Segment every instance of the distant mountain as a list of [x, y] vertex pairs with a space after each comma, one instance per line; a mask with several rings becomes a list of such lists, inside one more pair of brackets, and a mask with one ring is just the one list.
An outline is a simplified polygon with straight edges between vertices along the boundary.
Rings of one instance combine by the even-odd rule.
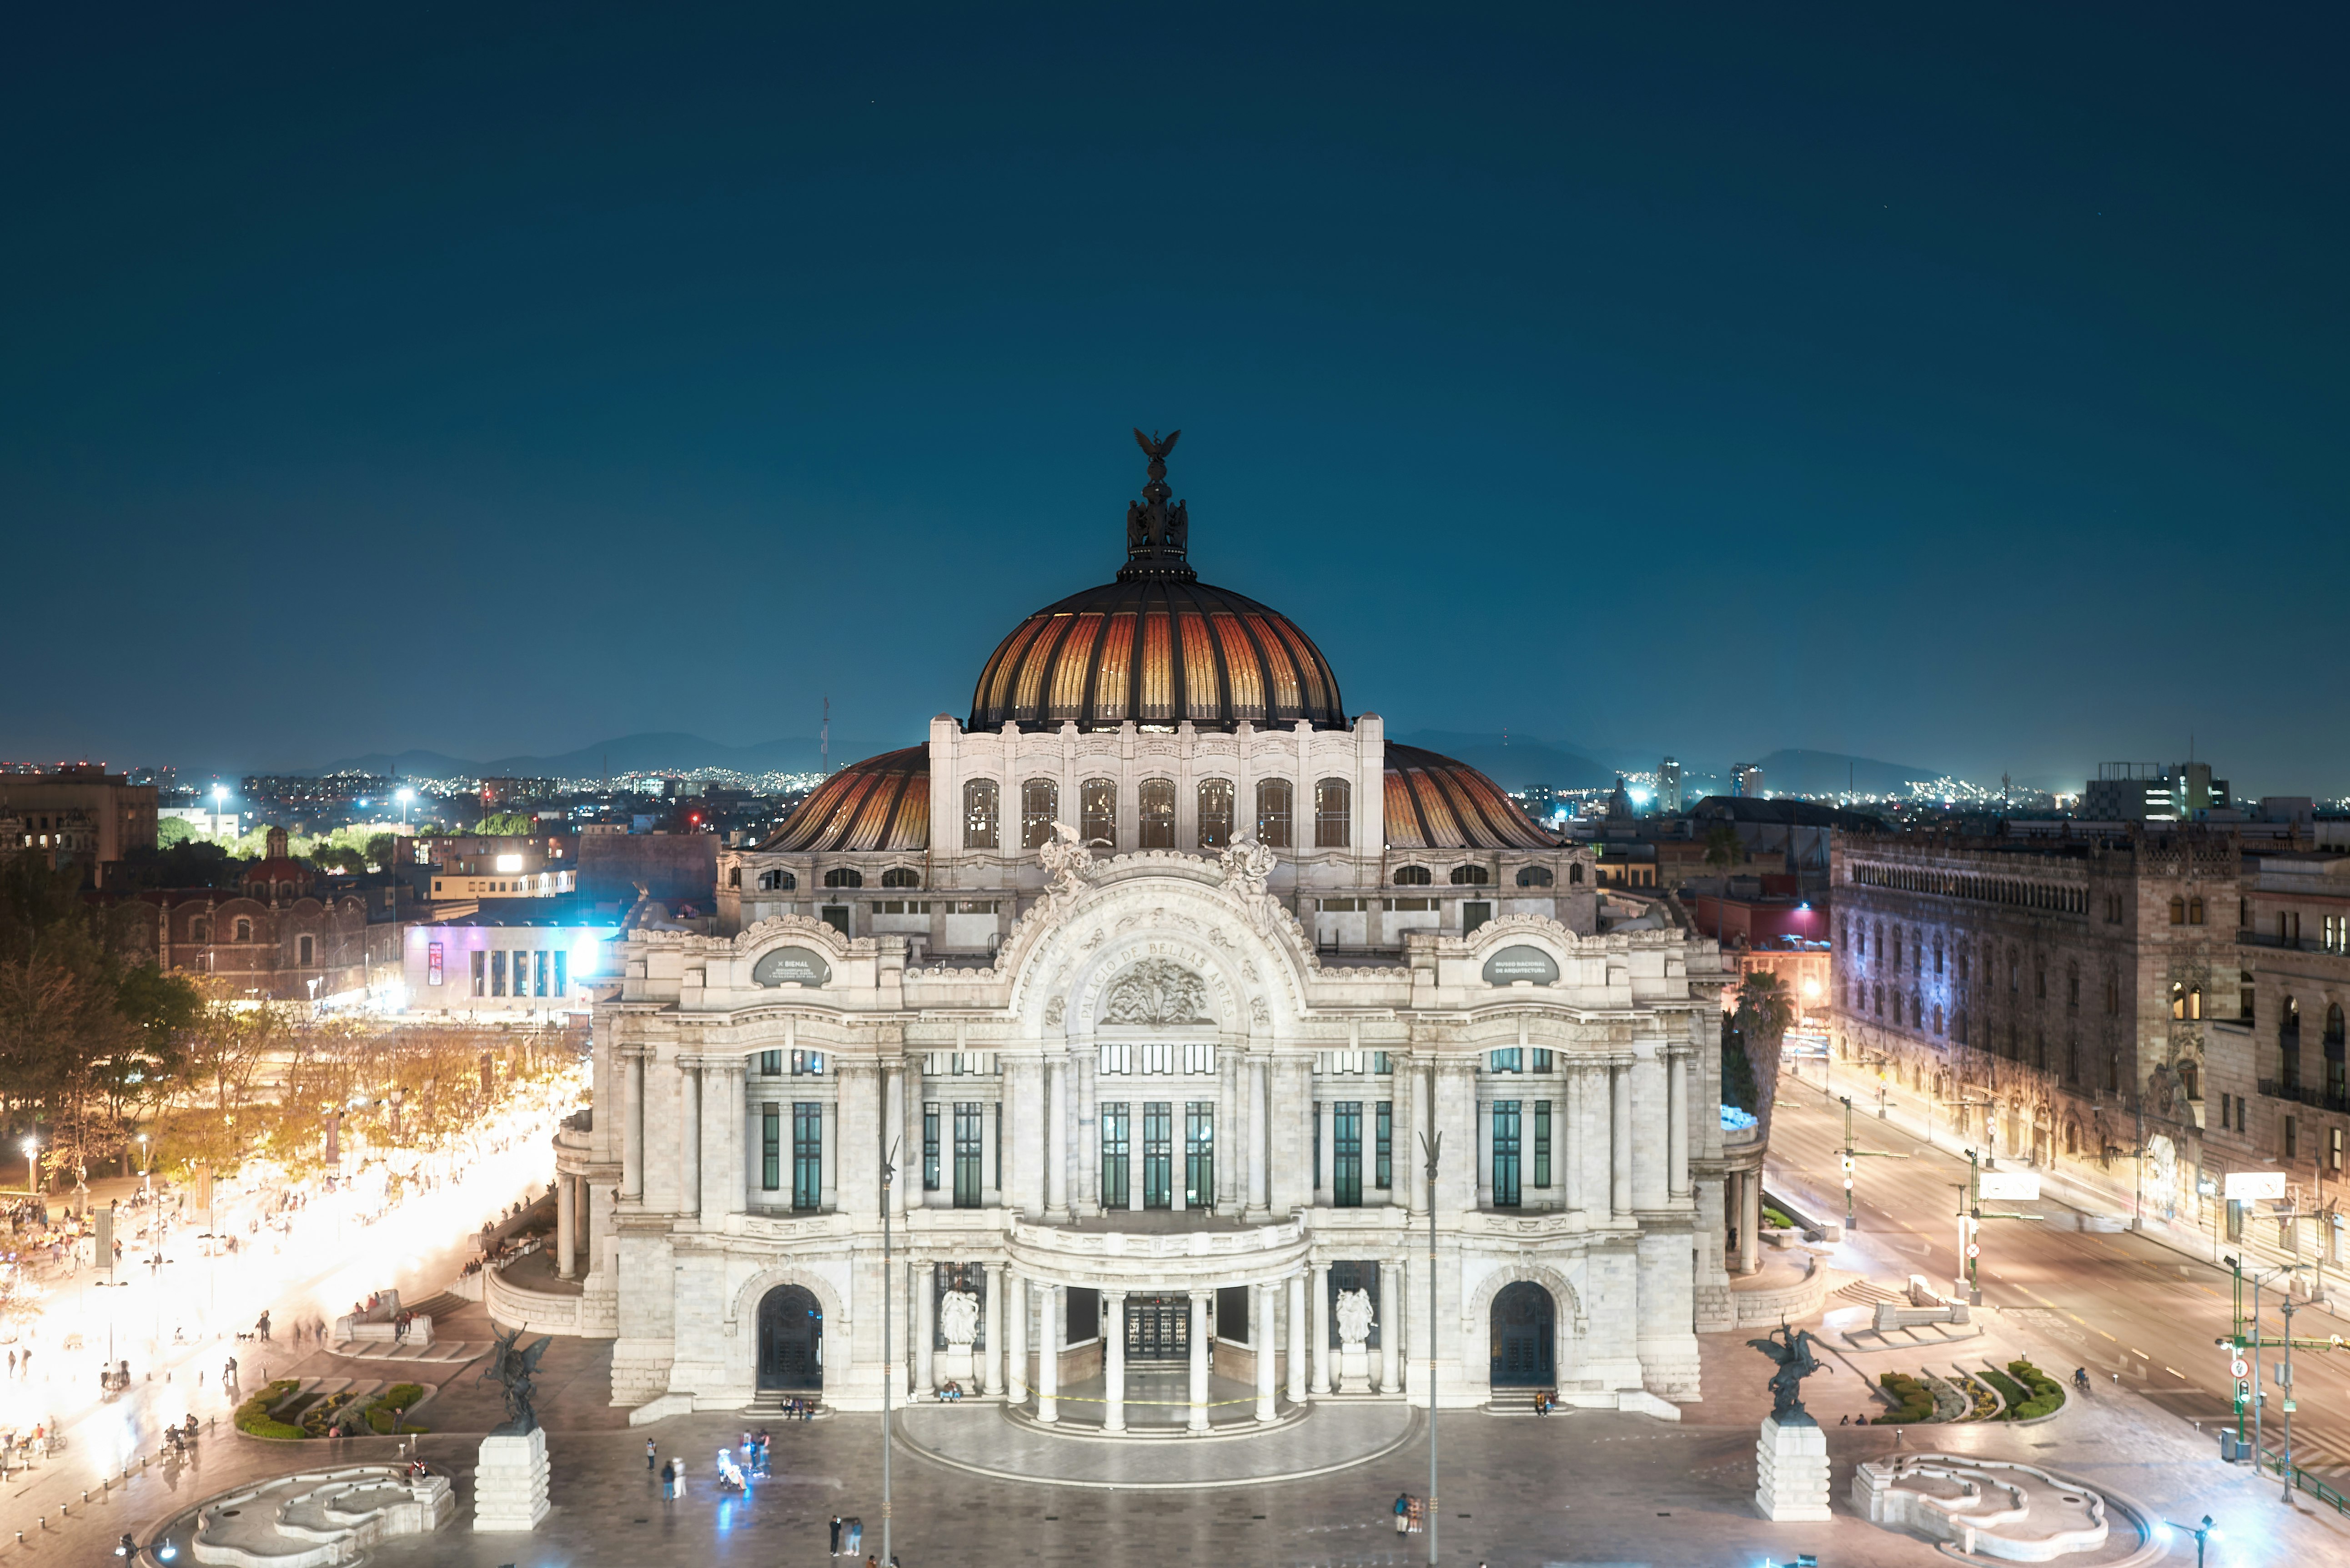
[[1766, 794], [1832, 794], [1850, 789], [1865, 794], [1886, 794], [1905, 793], [1908, 783], [1928, 781], [1946, 775], [1948, 770], [1803, 749], [1782, 749], [1752, 760], [1762, 769], [1762, 788]]
[[[347, 758], [295, 772], [314, 775], [344, 771], [423, 777], [499, 776], [593, 778], [603, 774], [723, 768], [748, 774], [815, 771], [818, 765], [818, 742], [813, 737], [786, 738], [742, 747], [728, 746], [685, 733], [645, 733], [621, 737], [562, 754], [511, 756], [485, 761], [467, 760], [422, 750]], [[834, 738], [829, 757], [834, 767], [918, 741], [874, 742]]]
[[1477, 768], [1506, 790], [1521, 790], [1538, 784], [1558, 789], [1605, 788], [1615, 782], [1616, 771], [1583, 753], [1534, 739], [1512, 739], [1505, 746], [1498, 734], [1422, 731], [1389, 737], [1399, 743], [1440, 753]]

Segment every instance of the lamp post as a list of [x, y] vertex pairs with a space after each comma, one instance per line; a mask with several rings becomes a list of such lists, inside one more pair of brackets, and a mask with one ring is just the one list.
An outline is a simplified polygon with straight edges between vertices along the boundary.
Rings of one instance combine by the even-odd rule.
[[27, 1160], [28, 1171], [28, 1194], [37, 1197], [40, 1190], [38, 1173], [38, 1144], [36, 1137], [26, 1137], [21, 1146]]
[[892, 1298], [895, 1287], [891, 1250], [890, 1206], [895, 1157], [899, 1144], [894, 1138], [881, 1166], [880, 1177], [884, 1251], [882, 1313], [884, 1363], [882, 1453], [883, 1502], [881, 1559], [885, 1563], [894, 1561], [891, 1551], [891, 1441], [892, 1399], [895, 1373], [892, 1356]]
[[1430, 1237], [1430, 1288], [1428, 1387], [1429, 1400], [1429, 1452], [1430, 1480], [1426, 1511], [1429, 1563], [1437, 1564], [1439, 1552], [1437, 1397], [1436, 1377], [1439, 1322], [1436, 1207], [1438, 1175], [1442, 1133], [1421, 1134], [1429, 1193]]
[[2284, 1357], [2278, 1380], [2282, 1392], [2283, 1449], [2280, 1470], [2282, 1481], [2282, 1500], [2288, 1507], [2293, 1503], [2293, 1474], [2292, 1458], [2292, 1418], [2295, 1403], [2293, 1395], [2293, 1316], [2299, 1307], [2287, 1289], [2282, 1306], [2284, 1321]]
[[2187, 1531], [2195, 1537], [2198, 1554], [2198, 1568], [2204, 1568], [2206, 1545], [2208, 1541], [2218, 1539], [2220, 1534], [2211, 1515], [2208, 1514], [2201, 1517], [2199, 1525], [2190, 1526], [2167, 1521], [2163, 1521], [2174, 1529]]
[[404, 831], [408, 825], [408, 810], [415, 791], [408, 787], [401, 787], [395, 794], [401, 809], [401, 825]]

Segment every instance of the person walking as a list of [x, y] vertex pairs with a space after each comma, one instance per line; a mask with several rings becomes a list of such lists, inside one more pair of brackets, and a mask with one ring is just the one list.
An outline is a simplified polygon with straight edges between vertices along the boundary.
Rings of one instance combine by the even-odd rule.
[[1407, 1533], [1409, 1528], [1410, 1499], [1408, 1493], [1399, 1492], [1393, 1505], [1394, 1524], [1395, 1532], [1399, 1534]]
[[847, 1554], [854, 1557], [861, 1553], [862, 1524], [860, 1517], [850, 1516], [845, 1520], [846, 1542], [845, 1546]]
[[837, 1558], [840, 1553], [844, 1522], [841, 1517], [837, 1515], [830, 1518], [828, 1525], [828, 1555]]
[[663, 1464], [660, 1473], [664, 1501], [673, 1501], [676, 1495], [677, 1472], [673, 1463]]
[[652, 1473], [657, 1468], [657, 1445], [654, 1439], [649, 1438], [646, 1443], [646, 1456], [648, 1471]]
[[260, 1314], [256, 1325], [259, 1339], [264, 1343], [269, 1343], [271, 1339], [271, 1319], [269, 1311], [265, 1310]]

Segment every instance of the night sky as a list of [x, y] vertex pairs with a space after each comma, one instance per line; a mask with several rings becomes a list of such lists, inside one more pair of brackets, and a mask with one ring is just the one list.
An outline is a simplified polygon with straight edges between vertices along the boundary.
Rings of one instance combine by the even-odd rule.
[[0, 756], [262, 769], [418, 746], [483, 759], [670, 729], [735, 744], [813, 732], [828, 692], [837, 736], [911, 741], [932, 712], [962, 713], [993, 644], [1029, 609], [1111, 576], [1143, 465], [1128, 427], [1184, 430], [1170, 468], [1202, 576], [1288, 611], [1332, 659], [1348, 706], [1410, 730], [1492, 731], [1719, 761], [1797, 745], [2017, 778], [2076, 779], [2099, 759], [2203, 756], [2256, 792], [2350, 791], [2344, 685], [2345, 326], [2344, 7], [963, 7], [960, 8], [396, 6], [22, 8], [0, 58]]

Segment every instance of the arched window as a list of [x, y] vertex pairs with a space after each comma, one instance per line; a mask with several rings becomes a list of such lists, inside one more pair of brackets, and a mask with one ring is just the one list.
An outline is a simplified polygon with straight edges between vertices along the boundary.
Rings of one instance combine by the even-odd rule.
[[2240, 970], [2239, 985], [2239, 1021], [2248, 1025], [2255, 1022], [2255, 984], [2251, 971]]
[[825, 872], [823, 881], [826, 888], [859, 888], [864, 884], [861, 873], [857, 869], [847, 867], [837, 867]]
[[302, 934], [297, 940], [297, 967], [305, 968], [315, 967], [315, 938], [309, 934]]
[[757, 881], [757, 889], [769, 891], [795, 889], [796, 885], [795, 876], [787, 870], [772, 869], [759, 874]]
[[1115, 849], [1117, 845], [1116, 805], [1117, 786], [1112, 779], [1093, 777], [1080, 784], [1080, 840], [1087, 846]]
[[236, 918], [234, 926], [234, 940], [240, 943], [250, 942], [252, 939], [252, 920], [248, 918]]
[[742, 869], [740, 866], [730, 867], [728, 877], [728, 887], [735, 888], [740, 888], [742, 885]]
[[2169, 923], [2174, 926], [2187, 924], [2187, 905], [2183, 897], [2174, 895], [2169, 901]]
[[2182, 1020], [2188, 1017], [2185, 988], [2182, 982], [2174, 981], [2171, 986], [2170, 1010], [2173, 1020]]
[[1197, 846], [1201, 849], [1222, 849], [1231, 843], [1234, 806], [1234, 790], [1231, 780], [1210, 779], [1201, 782], [1196, 790], [1197, 826]]
[[1058, 813], [1057, 784], [1051, 779], [1030, 779], [1022, 784], [1022, 848], [1034, 850], [1051, 839]]
[[1454, 867], [1450, 874], [1450, 882], [1455, 886], [1483, 885], [1491, 882], [1490, 871], [1484, 866], [1464, 865]]
[[199, 917], [192, 920], [189, 929], [190, 939], [192, 942], [208, 943], [211, 940], [211, 923], [208, 918]]
[[2296, 998], [2288, 997], [2283, 1000], [2280, 1020], [2279, 1039], [2283, 1085], [2289, 1090], [2297, 1090], [2300, 1083], [2300, 1011]]
[[1520, 869], [1516, 875], [1516, 885], [1520, 887], [1551, 887], [1554, 883], [1554, 875], [1547, 867], [1530, 866]]
[[2183, 1061], [2178, 1065], [2178, 1073], [2184, 1096], [2189, 1101], [2199, 1100], [2199, 1074], [2196, 1064], [2190, 1061]]
[[1400, 886], [1428, 886], [1433, 881], [1430, 868], [1421, 866], [1407, 865], [1395, 869], [1392, 879], [1395, 884]]
[[1584, 879], [1584, 866], [1578, 862], [1570, 865], [1568, 880], [1571, 885], [1580, 885]]
[[1342, 778], [1323, 778], [1315, 785], [1315, 847], [1347, 847], [1351, 841], [1351, 795], [1349, 783]]
[[2079, 1131], [2077, 1124], [2068, 1120], [2064, 1128], [2064, 1150], [2067, 1156], [2076, 1156], [2079, 1151]]
[[2189, 899], [2187, 923], [2199, 926], [2206, 923], [2204, 899], [2199, 896]]
[[912, 867], [898, 867], [886, 869], [881, 876], [881, 886], [885, 888], [919, 888], [921, 884], [920, 873]]
[[2199, 1020], [2203, 1017], [2201, 987], [2198, 986], [2189, 989], [2187, 1000], [2187, 1017], [2190, 1020]]
[[1256, 788], [1256, 836], [1259, 842], [1274, 849], [1293, 847], [1294, 789], [1289, 780], [1265, 779], [1258, 782]]
[[1173, 780], [1160, 778], [1141, 780], [1139, 790], [1139, 844], [1143, 849], [1173, 849], [1176, 846], [1176, 786]]
[[993, 780], [977, 779], [966, 782], [963, 793], [963, 846], [967, 849], [996, 849], [999, 846], [998, 815], [999, 798], [998, 786]]

